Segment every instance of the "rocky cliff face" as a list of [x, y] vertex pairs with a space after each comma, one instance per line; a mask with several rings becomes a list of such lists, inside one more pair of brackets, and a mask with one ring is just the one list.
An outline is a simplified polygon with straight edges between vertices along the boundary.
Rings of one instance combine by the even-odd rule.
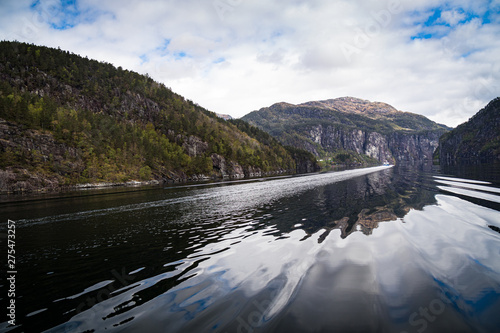
[[467, 122], [459, 126], [452, 131], [442, 136], [439, 143], [440, 164], [444, 166], [500, 162], [500, 98], [496, 98]]
[[[389, 148], [387, 138], [379, 133], [375, 132], [369, 132], [358, 129], [349, 129], [337, 128], [333, 126], [329, 126], [325, 127], [321, 125], [312, 126], [308, 133], [310, 139], [328, 151], [334, 151], [340, 149], [355, 151], [356, 153], [366, 155], [382, 162], [387, 161], [393, 161], [393, 157]], [[317, 151], [314, 152], [318, 155]]]
[[[30, 169], [2, 165], [0, 169], [0, 190], [8, 192], [23, 191], [29, 191], [41, 188], [50, 189], [54, 189], [60, 186], [64, 182], [63, 175], [73, 172], [81, 172], [85, 167], [82, 161], [82, 150], [68, 146], [63, 143], [57, 142], [51, 133], [45, 133], [41, 131], [31, 129], [27, 129], [10, 122], [0, 119], [0, 152], [4, 152], [2, 164], [11, 164], [15, 165], [21, 160], [26, 161], [30, 161]], [[47, 171], [49, 167], [58, 172], [50, 174]]]
[[[233, 161], [228, 161], [222, 156], [218, 154], [212, 154], [211, 157], [214, 166], [214, 170], [220, 178], [227, 179], [238, 179], [258, 177], [266, 176], [283, 174], [288, 173], [293, 173], [295, 170], [288, 170], [282, 169], [265, 172], [261, 169], [257, 167], [247, 166], [243, 166]], [[305, 171], [306, 172], [311, 172], [315, 170]]]
[[388, 143], [392, 154], [397, 164], [414, 165], [418, 165], [425, 164], [430, 165], [433, 160], [433, 155], [439, 144], [439, 139], [444, 131], [431, 131], [416, 134], [394, 133], [390, 135]]
[[203, 141], [199, 138], [195, 136], [192, 135], [188, 137], [180, 135], [178, 135], [177, 138], [180, 142], [182, 139], [183, 143], [182, 145], [189, 157], [194, 157], [202, 155], [207, 151], [209, 147], [208, 143]]
[[[382, 163], [386, 161], [393, 163], [413, 165], [432, 163], [433, 154], [439, 143], [439, 138], [443, 132], [403, 133], [398, 132], [384, 135], [377, 132], [366, 131], [359, 129], [352, 129], [348, 130], [331, 126], [325, 127], [321, 125], [312, 126], [308, 132], [310, 140], [318, 144], [327, 151], [334, 151], [340, 149], [354, 151], [359, 154], [363, 154], [375, 159]], [[313, 144], [308, 147], [315, 155], [319, 155]]]

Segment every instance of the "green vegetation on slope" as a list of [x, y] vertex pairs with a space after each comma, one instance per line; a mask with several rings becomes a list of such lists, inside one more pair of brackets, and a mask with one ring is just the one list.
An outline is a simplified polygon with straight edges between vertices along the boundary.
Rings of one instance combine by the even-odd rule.
[[443, 135], [440, 139], [440, 144], [439, 151], [436, 155], [442, 165], [469, 164], [489, 163], [500, 161], [500, 97], [497, 97], [470, 119], [453, 130]]
[[347, 150], [339, 149], [334, 152], [325, 154], [325, 157], [319, 161], [319, 163], [322, 169], [327, 170], [333, 167], [345, 165], [378, 165], [381, 163], [373, 158], [364, 154], [358, 154], [351, 150]]
[[[40, 177], [55, 177], [59, 183], [71, 184], [102, 181], [119, 182], [134, 179], [154, 179], [183, 178], [197, 174], [214, 175], [221, 170], [215, 170], [212, 157], [216, 154], [243, 167], [248, 166], [259, 168], [264, 172], [275, 170], [295, 170], [295, 162], [289, 153], [277, 142], [259, 141], [242, 131], [234, 124], [219, 118], [213, 113], [174, 93], [170, 89], [146, 76], [104, 63], [78, 56], [62, 50], [21, 43], [0, 41], [0, 118], [8, 122], [5, 131], [15, 132], [16, 138], [10, 137], [4, 132], [0, 147], [0, 167], [15, 174], [36, 172]], [[60, 151], [47, 152], [51, 146], [63, 147], [63, 158], [57, 155]], [[47, 146], [37, 147], [37, 140], [43, 137], [51, 143]], [[28, 133], [35, 146], [31, 149], [27, 140]]]
[[[276, 104], [268, 108], [264, 108], [258, 111], [251, 112], [242, 119], [260, 127], [274, 135], [279, 135], [284, 132], [294, 131], [301, 132], [313, 125], [321, 125], [325, 127], [331, 126], [340, 127], [347, 129], [353, 128], [377, 132], [383, 134], [388, 134], [398, 131], [416, 132], [434, 130], [450, 130], [446, 126], [437, 124], [423, 116], [414, 113], [397, 111], [382, 113], [376, 113], [374, 110], [369, 113], [357, 112], [351, 111], [351, 108], [343, 109], [344, 103], [339, 103], [331, 104], [327, 107], [323, 107], [319, 102], [311, 102], [298, 105], [294, 105], [282, 103]], [[375, 105], [380, 104], [375, 102]]]

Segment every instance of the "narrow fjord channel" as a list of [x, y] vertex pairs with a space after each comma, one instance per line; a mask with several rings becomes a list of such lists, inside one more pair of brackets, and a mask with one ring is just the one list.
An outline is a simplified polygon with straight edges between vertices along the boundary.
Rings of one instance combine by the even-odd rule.
[[[431, 171], [423, 172], [402, 167], [377, 167], [298, 176], [192, 186], [183, 186], [27, 201], [5, 202], [0, 204], [1, 221], [16, 220], [17, 275], [16, 288], [18, 326], [7, 330], [8, 322], [3, 318], [0, 330], [14, 332], [376, 332], [496, 332], [500, 326], [500, 189], [499, 183], [456, 177]], [[0, 232], [6, 234], [6, 225], [2, 224]]]

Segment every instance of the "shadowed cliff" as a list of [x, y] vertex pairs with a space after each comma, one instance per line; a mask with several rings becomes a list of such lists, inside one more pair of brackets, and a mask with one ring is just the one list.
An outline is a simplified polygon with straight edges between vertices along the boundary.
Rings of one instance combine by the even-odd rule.
[[452, 131], [442, 136], [440, 140], [439, 155], [441, 166], [466, 165], [470, 165], [500, 162], [500, 98], [496, 98], [465, 123], [460, 125]]

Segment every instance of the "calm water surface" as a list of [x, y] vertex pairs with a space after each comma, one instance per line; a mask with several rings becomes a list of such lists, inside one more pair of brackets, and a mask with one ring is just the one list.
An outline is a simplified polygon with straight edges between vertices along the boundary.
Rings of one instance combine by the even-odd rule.
[[[110, 193], [102, 192], [70, 197], [59, 196], [42, 200], [28, 200], [0, 203], [2, 248], [6, 249], [6, 220], [16, 220], [16, 253], [17, 267], [16, 294], [18, 327], [7, 327], [6, 316], [1, 319], [0, 331], [21, 332], [413, 332], [500, 332], [500, 184], [488, 176], [462, 176], [392, 167], [377, 167], [313, 175], [254, 180], [243, 182], [173, 187]], [[2, 309], [7, 302], [6, 273], [2, 268]]]

